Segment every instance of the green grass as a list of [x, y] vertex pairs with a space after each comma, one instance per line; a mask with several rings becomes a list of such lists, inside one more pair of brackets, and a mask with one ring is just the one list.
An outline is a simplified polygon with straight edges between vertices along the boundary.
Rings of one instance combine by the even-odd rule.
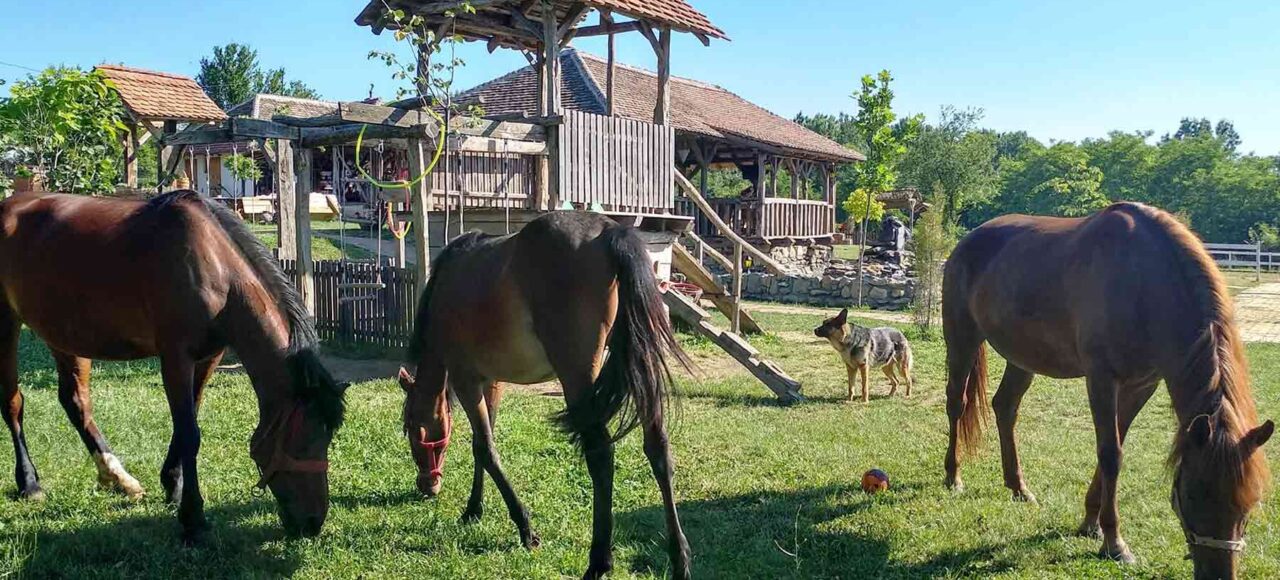
[[[844, 372], [830, 348], [810, 334], [817, 317], [761, 313], [758, 319], [776, 334], [756, 340], [765, 354], [803, 382], [811, 402], [787, 409], [774, 406], [766, 390], [702, 339], [683, 338], [703, 369], [703, 378], [680, 380], [681, 397], [672, 429], [681, 510], [698, 578], [905, 578], [912, 577], [1149, 578], [1190, 576], [1183, 539], [1168, 503], [1170, 479], [1163, 465], [1174, 426], [1164, 391], [1151, 401], [1131, 432], [1120, 489], [1122, 528], [1140, 564], [1124, 569], [1095, 557], [1099, 542], [1073, 536], [1094, 462], [1094, 437], [1082, 382], [1039, 378], [1025, 399], [1019, 430], [1025, 473], [1041, 505], [1014, 504], [1002, 486], [995, 433], [988, 433], [983, 453], [963, 467], [968, 491], [955, 496], [941, 487], [945, 437], [942, 342], [916, 341], [917, 391], [911, 399], [886, 399], [884, 381], [875, 379], [871, 405], [843, 403]], [[471, 527], [456, 522], [464, 507], [471, 469], [469, 434], [461, 421], [449, 456], [444, 493], [434, 501], [421, 501], [413, 490], [414, 471], [400, 429], [401, 392], [390, 378], [357, 385], [350, 389], [347, 422], [332, 448], [332, 510], [323, 535], [310, 540], [283, 539], [270, 499], [250, 493], [257, 474], [246, 452], [257, 409], [246, 377], [219, 373], [212, 382], [202, 415], [201, 481], [213, 530], [206, 545], [191, 550], [179, 547], [177, 522], [159, 496], [158, 470], [171, 428], [156, 366], [149, 362], [98, 365], [93, 384], [98, 421], [125, 462], [152, 495], [135, 504], [95, 490], [94, 468], [58, 406], [54, 372], [47, 352], [27, 336], [21, 354], [21, 380], [26, 390], [28, 438], [49, 498], [42, 505], [13, 501], [13, 481], [0, 481], [0, 575], [121, 577], [248, 576], [451, 578], [542, 578], [580, 575], [585, 568], [590, 534], [590, 483], [580, 456], [547, 419], [563, 405], [557, 398], [513, 391], [504, 403], [496, 435], [508, 473], [528, 506], [544, 545], [535, 552], [524, 552], [490, 482], [485, 520]], [[635, 434], [618, 449], [616, 578], [666, 576], [661, 503]], [[1250, 578], [1280, 577], [1280, 504], [1273, 496], [1253, 516], [1243, 573]], [[1249, 346], [1263, 415], [1280, 416], [1280, 346]], [[891, 491], [870, 497], [858, 490], [859, 475], [875, 466], [892, 478]], [[0, 468], [13, 464], [11, 447], [0, 444]], [[1274, 463], [1280, 459], [1275, 442], [1267, 449]]]
[[[343, 249], [339, 241], [330, 238], [312, 235], [312, 260], [339, 260], [343, 258]], [[252, 224], [251, 229], [267, 246], [273, 248], [278, 247], [278, 235], [275, 225]], [[352, 244], [347, 244], [345, 254], [346, 259], [363, 260], [372, 258], [374, 254]], [[317, 222], [312, 225], [314, 229], [329, 232], [336, 235], [343, 227], [331, 222]], [[348, 233], [355, 231], [353, 226], [347, 225]], [[314, 227], [318, 225], [323, 227]]]

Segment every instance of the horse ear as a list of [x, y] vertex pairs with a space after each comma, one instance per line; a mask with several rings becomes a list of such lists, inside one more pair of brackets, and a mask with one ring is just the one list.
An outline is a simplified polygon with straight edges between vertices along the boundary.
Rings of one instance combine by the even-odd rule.
[[1267, 442], [1275, 432], [1275, 425], [1273, 421], [1269, 420], [1248, 432], [1241, 440], [1241, 452], [1242, 456], [1247, 457]]
[[1200, 415], [1195, 417], [1187, 429], [1189, 440], [1198, 447], [1207, 445], [1213, 434], [1214, 427], [1212, 423], [1212, 418], [1208, 415]]
[[404, 367], [400, 367], [398, 374], [398, 381], [403, 390], [407, 392], [414, 386], [415, 382], [414, 378]]

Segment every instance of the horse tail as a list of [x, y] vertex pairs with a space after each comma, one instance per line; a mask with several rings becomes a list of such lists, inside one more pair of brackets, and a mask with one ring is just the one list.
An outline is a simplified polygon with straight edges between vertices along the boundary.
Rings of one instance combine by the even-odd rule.
[[679, 346], [664, 307], [645, 244], [629, 227], [611, 227], [601, 234], [617, 272], [618, 309], [607, 344], [609, 351], [608, 358], [587, 395], [565, 410], [559, 418], [561, 425], [576, 440], [579, 434], [602, 421], [618, 420], [611, 440], [615, 443], [640, 424], [646, 427], [661, 425], [672, 380], [668, 360], [669, 355], [687, 369], [693, 364]]
[[976, 453], [988, 412], [987, 385], [988, 380], [987, 359], [985, 341], [978, 345], [976, 358], [968, 375], [964, 389], [964, 406], [957, 425], [958, 444], [967, 456]]

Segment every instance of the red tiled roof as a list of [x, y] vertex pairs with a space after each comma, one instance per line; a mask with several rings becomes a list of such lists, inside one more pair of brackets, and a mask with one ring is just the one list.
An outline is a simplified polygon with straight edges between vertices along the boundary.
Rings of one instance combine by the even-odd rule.
[[249, 117], [264, 120], [271, 120], [275, 114], [282, 114], [305, 118], [315, 117], [335, 113], [339, 107], [337, 102], [277, 95], [266, 93], [260, 93], [247, 100], [230, 108], [227, 112], [228, 116], [235, 117]]
[[638, 17], [667, 24], [679, 29], [685, 29], [718, 38], [728, 39], [724, 32], [712, 24], [708, 18], [684, 0], [586, 0], [585, 3], [598, 9], [608, 9], [632, 17]]
[[[861, 161], [864, 156], [806, 128], [756, 105], [721, 87], [691, 80], [673, 77], [671, 81], [671, 124], [677, 131], [742, 144], [758, 144], [794, 155], [840, 162]], [[568, 49], [562, 56], [562, 101], [566, 108], [599, 114], [605, 114], [605, 82], [608, 63], [599, 57]], [[460, 94], [457, 100], [464, 104], [479, 103], [488, 115], [522, 113], [533, 115], [537, 108], [537, 76], [532, 67], [526, 67]], [[619, 116], [644, 121], [652, 121], [657, 98], [657, 76], [649, 71], [619, 64], [615, 70], [615, 109]]]
[[225, 113], [209, 98], [195, 81], [188, 77], [115, 65], [104, 64], [94, 67], [109, 79], [120, 96], [126, 108], [137, 118], [200, 122], [220, 121], [226, 118]]

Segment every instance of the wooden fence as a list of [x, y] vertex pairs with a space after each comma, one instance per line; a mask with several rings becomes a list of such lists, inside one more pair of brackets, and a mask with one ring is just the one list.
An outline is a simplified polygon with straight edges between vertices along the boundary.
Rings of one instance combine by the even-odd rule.
[[443, 155], [438, 166], [432, 173], [432, 206], [442, 211], [445, 206], [446, 194], [450, 208], [456, 209], [464, 198], [466, 208], [494, 208], [535, 209], [539, 192], [538, 157], [533, 155], [466, 152], [460, 154], [456, 152], [449, 156], [447, 166]]
[[835, 229], [835, 207], [823, 201], [787, 199], [779, 198], [766, 198], [759, 237], [770, 238], [792, 237], [797, 238], [809, 238], [831, 236]]
[[1280, 270], [1280, 253], [1272, 252], [1264, 252], [1260, 244], [1221, 244], [1207, 243], [1203, 245], [1221, 269], [1249, 269], [1259, 272]]
[[[413, 270], [369, 263], [342, 261], [314, 261], [315, 294], [315, 325], [321, 339], [351, 344], [359, 343], [392, 348], [402, 348], [407, 346], [412, 330], [417, 299], [415, 277]], [[280, 260], [287, 275], [294, 278], [297, 271], [295, 260]]]
[[667, 213], [674, 205], [675, 137], [674, 128], [622, 118], [602, 116], [566, 109], [563, 123], [560, 127], [558, 169], [561, 200], [582, 206], [599, 203], [606, 212]]

